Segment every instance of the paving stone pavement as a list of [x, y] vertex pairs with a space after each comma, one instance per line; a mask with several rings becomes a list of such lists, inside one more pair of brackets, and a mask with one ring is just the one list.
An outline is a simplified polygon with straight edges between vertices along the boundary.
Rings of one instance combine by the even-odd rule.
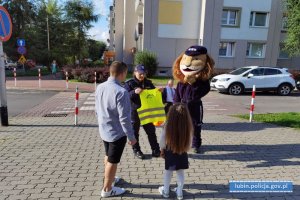
[[[52, 118], [48, 118], [32, 115], [21, 115], [10, 119], [10, 127], [0, 127], [0, 200], [26, 199], [59, 199], [80, 200], [101, 199], [100, 194], [103, 178], [103, 164], [104, 148], [98, 133], [96, 117], [92, 114], [79, 116], [79, 126], [73, 126], [74, 119], [72, 116]], [[203, 132], [203, 153], [197, 155], [193, 153], [189, 154], [190, 167], [186, 172], [184, 195], [185, 199], [300, 199], [300, 132], [293, 129], [260, 123], [251, 123], [230, 116], [206, 114]], [[141, 145], [147, 157], [144, 161], [133, 158], [131, 147], [127, 144], [117, 174], [123, 178], [119, 185], [129, 190], [124, 196], [108, 199], [162, 199], [157, 190], [162, 183], [162, 178], [164, 166], [163, 159], [157, 158], [152, 158], [149, 144], [143, 130], [141, 128]], [[293, 193], [229, 193], [228, 180], [292, 180], [294, 185]], [[172, 180], [172, 187], [175, 187], [175, 174]], [[157, 128], [157, 135], [161, 134], [161, 128]], [[171, 193], [171, 199], [175, 198], [175, 194]]]

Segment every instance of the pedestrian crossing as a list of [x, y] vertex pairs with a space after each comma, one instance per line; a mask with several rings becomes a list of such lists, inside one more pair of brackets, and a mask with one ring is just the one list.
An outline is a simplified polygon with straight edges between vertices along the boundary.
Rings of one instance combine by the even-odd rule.
[[[86, 99], [83, 103], [83, 104], [80, 108], [81, 111], [94, 111], [95, 109], [95, 93], [91, 93]], [[226, 111], [227, 109], [222, 107], [214, 102], [212, 101], [203, 101], [204, 109], [204, 110], [211, 111]]]
[[[80, 93], [79, 97], [79, 101], [78, 105], [79, 109], [79, 115], [83, 114], [86, 115], [94, 114], [95, 110], [95, 93]], [[53, 114], [71, 114], [75, 112], [75, 107], [74, 103], [75, 99], [73, 94], [68, 93], [67, 97], [65, 93], [55, 98], [60, 99], [64, 99], [64, 100], [61, 104], [56, 106], [50, 113]], [[225, 112], [228, 110], [214, 101], [214, 99], [204, 99], [203, 101], [204, 111], [214, 113]]]
[[87, 100], [83, 103], [83, 107], [82, 105], [79, 110], [82, 111], [94, 111], [95, 109], [95, 93], [91, 93], [86, 99]]

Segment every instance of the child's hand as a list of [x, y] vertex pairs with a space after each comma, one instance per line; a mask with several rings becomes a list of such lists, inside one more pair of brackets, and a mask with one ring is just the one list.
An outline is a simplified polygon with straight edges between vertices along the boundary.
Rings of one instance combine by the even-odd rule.
[[158, 87], [160, 88], [156, 88], [161, 92], [163, 92], [164, 88], [162, 87]]
[[135, 94], [140, 94], [143, 90], [140, 88], [136, 88], [135, 90]]
[[162, 149], [160, 154], [160, 158], [161, 156], [164, 160], [165, 157], [165, 153], [163, 149]]

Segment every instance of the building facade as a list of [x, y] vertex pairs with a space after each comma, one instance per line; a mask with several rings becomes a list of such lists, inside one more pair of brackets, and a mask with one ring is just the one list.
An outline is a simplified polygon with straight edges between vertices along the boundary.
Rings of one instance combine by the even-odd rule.
[[113, 8], [114, 14], [114, 38], [116, 54], [116, 59], [124, 61], [128, 64], [132, 64], [134, 55], [133, 47], [139, 50], [149, 50], [157, 54], [159, 64], [158, 75], [170, 75], [173, 62], [185, 49], [192, 45], [198, 44], [207, 47], [209, 53], [214, 59], [216, 63], [216, 68], [223, 69], [233, 69], [244, 66], [256, 65], [286, 67], [293, 69], [300, 69], [300, 58], [289, 58], [283, 50], [283, 42], [286, 36], [285, 25], [286, 18], [283, 0], [192, 0], [115, 0]]

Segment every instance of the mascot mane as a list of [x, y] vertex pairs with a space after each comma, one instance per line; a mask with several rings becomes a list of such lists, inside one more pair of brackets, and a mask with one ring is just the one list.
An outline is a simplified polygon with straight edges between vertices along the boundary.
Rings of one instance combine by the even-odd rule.
[[[195, 75], [195, 77], [196, 79], [207, 80], [211, 77], [214, 69], [214, 64], [215, 64], [214, 60], [209, 56], [211, 55], [206, 54], [206, 63], [204, 68], [199, 72]], [[183, 54], [179, 55], [173, 64], [173, 69], [172, 67], [173, 75], [174, 79], [175, 79], [181, 82], [186, 82], [184, 81], [185, 75], [181, 72], [180, 67], [180, 63], [182, 58], [185, 53], [181, 53]]]

